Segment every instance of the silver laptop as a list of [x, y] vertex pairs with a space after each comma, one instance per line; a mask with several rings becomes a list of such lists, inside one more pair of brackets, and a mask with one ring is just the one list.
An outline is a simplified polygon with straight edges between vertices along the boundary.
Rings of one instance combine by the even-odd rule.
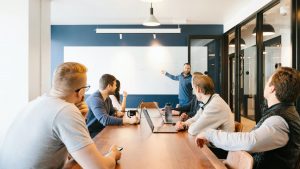
[[178, 132], [175, 127], [176, 126], [170, 125], [164, 125], [157, 127], [154, 126], [147, 110], [148, 109], [143, 109], [143, 112], [148, 124], [151, 129], [152, 133], [176, 133]]

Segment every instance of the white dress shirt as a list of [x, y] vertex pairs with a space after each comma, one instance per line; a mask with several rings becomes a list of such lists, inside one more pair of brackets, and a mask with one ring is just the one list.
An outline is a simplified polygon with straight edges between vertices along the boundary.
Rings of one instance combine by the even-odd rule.
[[282, 147], [286, 145], [289, 139], [288, 132], [289, 134], [289, 128], [287, 123], [282, 117], [278, 116], [271, 116], [264, 121], [260, 127], [250, 132], [225, 132], [220, 130], [208, 129], [204, 134], [207, 139], [214, 145], [219, 148], [229, 151], [233, 151], [242, 150], [250, 152], [260, 152], [267, 151], [275, 149]]
[[196, 135], [208, 129], [219, 129], [227, 131], [234, 131], [234, 121], [233, 114], [230, 109], [228, 105], [218, 94], [213, 94], [211, 100], [207, 103], [206, 103], [205, 107], [198, 110], [196, 115], [185, 122], [189, 125], [188, 133], [192, 135]]

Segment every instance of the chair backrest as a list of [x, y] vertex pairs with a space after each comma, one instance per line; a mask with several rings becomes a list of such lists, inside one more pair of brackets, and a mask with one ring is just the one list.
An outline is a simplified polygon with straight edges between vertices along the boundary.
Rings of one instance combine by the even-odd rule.
[[149, 108], [147, 109], [153, 108], [157, 108], [158, 103], [156, 102], [142, 102], [141, 104], [141, 108]]
[[243, 125], [240, 123], [235, 121], [235, 132], [242, 132], [243, 128]]
[[252, 156], [248, 153], [244, 151], [230, 151], [227, 156], [226, 161], [225, 159], [224, 163], [228, 169], [252, 169], [254, 161]]

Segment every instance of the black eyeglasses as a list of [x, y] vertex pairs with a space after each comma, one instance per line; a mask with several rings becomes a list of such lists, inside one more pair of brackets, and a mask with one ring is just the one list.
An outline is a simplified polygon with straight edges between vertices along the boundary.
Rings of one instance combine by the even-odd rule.
[[79, 92], [81, 89], [85, 89], [85, 93], [86, 92], [90, 89], [90, 85], [89, 85], [82, 87], [76, 90], [75, 91], [75, 92]]

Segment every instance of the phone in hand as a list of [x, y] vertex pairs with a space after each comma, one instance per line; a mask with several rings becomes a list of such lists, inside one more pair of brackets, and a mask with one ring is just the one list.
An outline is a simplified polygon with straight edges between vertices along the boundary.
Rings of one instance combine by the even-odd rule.
[[123, 149], [123, 147], [117, 147], [118, 152], [119, 151], [122, 151]]

